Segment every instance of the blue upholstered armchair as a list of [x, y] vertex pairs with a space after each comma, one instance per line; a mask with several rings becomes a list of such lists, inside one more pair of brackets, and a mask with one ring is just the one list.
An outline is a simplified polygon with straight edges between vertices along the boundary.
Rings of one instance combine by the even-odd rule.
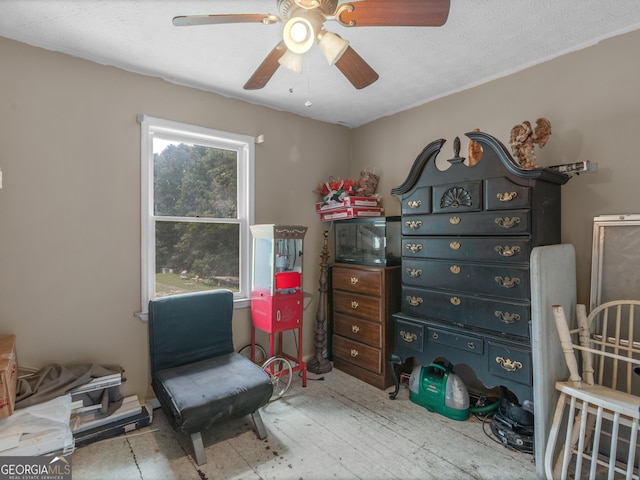
[[232, 335], [233, 293], [227, 289], [168, 296], [149, 302], [149, 342], [152, 387], [167, 419], [175, 430], [189, 434], [193, 444], [195, 460], [199, 466], [207, 462], [201, 432], [213, 426], [251, 413], [259, 439], [265, 438], [267, 433], [258, 410], [270, 400], [273, 387], [269, 376], [258, 366], [245, 357], [234, 352]]

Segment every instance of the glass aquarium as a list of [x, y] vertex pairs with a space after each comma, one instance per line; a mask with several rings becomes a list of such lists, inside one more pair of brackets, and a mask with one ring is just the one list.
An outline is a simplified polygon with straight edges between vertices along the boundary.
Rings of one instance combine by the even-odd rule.
[[335, 240], [335, 261], [339, 263], [345, 263], [386, 266], [397, 265], [401, 264], [401, 225], [399, 216], [392, 217], [347, 219], [334, 222]]

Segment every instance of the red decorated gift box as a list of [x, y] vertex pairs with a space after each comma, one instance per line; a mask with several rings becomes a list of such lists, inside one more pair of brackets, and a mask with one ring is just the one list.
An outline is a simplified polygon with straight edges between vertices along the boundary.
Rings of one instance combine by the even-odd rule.
[[321, 221], [328, 221], [355, 218], [380, 217], [384, 215], [384, 209], [379, 207], [373, 207], [369, 208], [363, 207], [345, 207], [326, 211], [321, 211], [320, 214]]
[[322, 202], [316, 202], [316, 211], [320, 212], [339, 209], [343, 209], [345, 207], [362, 207], [371, 208], [380, 207], [381, 203], [379, 197], [347, 196], [340, 201]]

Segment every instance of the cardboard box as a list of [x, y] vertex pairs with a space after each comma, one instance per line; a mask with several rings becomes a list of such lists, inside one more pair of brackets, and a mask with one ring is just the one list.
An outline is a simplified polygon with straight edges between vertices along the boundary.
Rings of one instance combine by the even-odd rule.
[[355, 218], [379, 217], [384, 216], [384, 208], [370, 208], [348, 207], [344, 208], [320, 213], [321, 221], [328, 221]]
[[381, 205], [380, 199], [376, 197], [347, 196], [342, 199], [342, 202], [335, 201], [327, 203], [323, 202], [316, 202], [316, 211], [321, 212], [339, 209], [344, 209], [344, 207], [364, 207], [371, 208], [380, 207]]
[[0, 418], [5, 418], [11, 416], [14, 410], [17, 384], [17, 373], [16, 350], [15, 345], [16, 339], [15, 335], [0, 335]]
[[343, 199], [343, 205], [346, 207], [380, 207], [380, 199], [377, 197], [348, 196]]
[[326, 202], [318, 202], [314, 205], [316, 205], [316, 212], [330, 211], [331, 210], [340, 209], [344, 208], [344, 204], [341, 202], [333, 201], [335, 202], [324, 203]]

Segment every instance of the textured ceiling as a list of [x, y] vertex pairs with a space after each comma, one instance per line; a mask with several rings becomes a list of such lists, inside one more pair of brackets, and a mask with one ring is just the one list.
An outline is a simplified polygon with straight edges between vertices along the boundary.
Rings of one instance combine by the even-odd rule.
[[238, 24], [174, 27], [170, 21], [177, 15], [235, 13], [277, 13], [276, 0], [0, 0], [0, 36], [144, 74], [328, 122], [354, 127], [520, 70], [550, 59], [594, 44], [604, 39], [640, 28], [640, 0], [452, 0], [448, 21], [443, 27], [372, 27], [346, 28], [329, 19], [324, 27], [342, 36], [380, 75], [379, 80], [366, 88], [357, 91], [335, 67], [329, 66], [316, 46], [306, 54], [302, 75], [279, 68], [264, 89], [246, 92], [242, 87], [263, 59], [280, 40], [283, 25]]

